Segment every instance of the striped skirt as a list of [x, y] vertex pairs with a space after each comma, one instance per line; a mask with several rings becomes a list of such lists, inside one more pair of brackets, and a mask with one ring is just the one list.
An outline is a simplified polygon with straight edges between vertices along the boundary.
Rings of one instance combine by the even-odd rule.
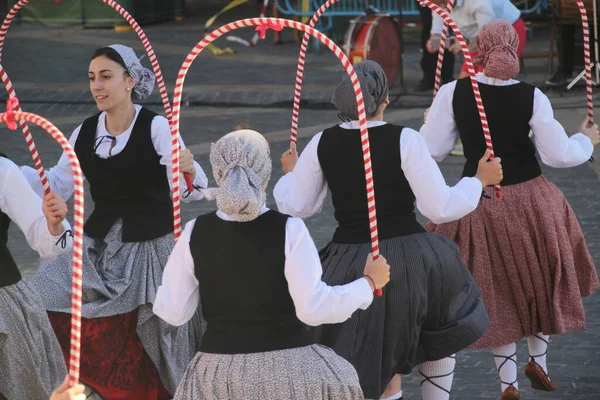
[[63, 359], [60, 346], [53, 332], [41, 299], [26, 282], [21, 281], [16, 284], [0, 288], [0, 399], [3, 395], [10, 400], [48, 400], [53, 390], [60, 385], [67, 373], [66, 365]]
[[[586, 320], [581, 297], [592, 295], [600, 287], [597, 273], [577, 218], [561, 191], [543, 175], [527, 182], [503, 187], [504, 198], [484, 200], [476, 210], [458, 221], [437, 225], [430, 223], [426, 227], [453, 240], [460, 246], [462, 256], [472, 273], [482, 293], [491, 322], [489, 331], [471, 347], [478, 348], [496, 347], [517, 341], [540, 332], [549, 335], [584, 329]], [[491, 196], [493, 189], [486, 189]]]
[[[199, 311], [189, 323], [180, 327], [171, 326], [152, 313], [152, 305], [162, 278], [163, 269], [174, 245], [173, 233], [150, 241], [126, 243], [121, 240], [122, 222], [118, 220], [103, 240], [84, 237], [83, 280], [83, 328], [82, 347], [88, 350], [82, 352], [81, 379], [104, 397], [135, 398], [139, 400], [154, 398], [161, 393], [161, 384], [172, 396], [188, 364], [196, 354], [202, 333], [202, 321]], [[68, 349], [68, 323], [71, 310], [71, 280], [72, 254], [66, 253], [51, 260], [43, 262], [31, 282], [42, 298], [64, 350]], [[122, 365], [121, 368], [104, 368], [103, 365]]]
[[355, 370], [349, 363], [324, 346], [314, 345], [303, 347], [268, 352], [230, 355], [224, 354], [198, 353], [189, 366], [175, 396], [175, 400], [337, 400], [363, 400], [364, 398]]
[[[489, 322], [480, 294], [471, 275], [462, 262], [457, 245], [439, 234], [421, 233], [380, 241], [380, 251], [391, 267], [391, 281], [383, 288], [383, 297], [375, 298], [369, 309], [356, 311], [350, 319], [340, 324], [325, 325], [315, 328], [317, 342], [332, 348], [335, 352], [350, 362], [357, 370], [363, 392], [367, 398], [379, 398], [394, 373], [408, 374], [416, 366], [426, 361], [438, 360], [460, 351], [481, 337], [488, 328]], [[345, 244], [331, 243], [320, 252], [324, 271], [323, 280], [329, 285], [341, 285], [351, 282], [364, 274], [365, 261], [371, 249], [370, 244]]]

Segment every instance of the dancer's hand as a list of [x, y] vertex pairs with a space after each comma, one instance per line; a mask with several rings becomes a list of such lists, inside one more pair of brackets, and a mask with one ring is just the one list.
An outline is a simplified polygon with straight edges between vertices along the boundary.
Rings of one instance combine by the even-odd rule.
[[42, 204], [42, 210], [46, 218], [49, 230], [55, 237], [63, 233], [64, 229], [61, 222], [66, 218], [68, 210], [65, 200], [58, 194], [54, 192], [45, 195]]
[[369, 253], [366, 263], [364, 271], [364, 275], [369, 277], [374, 281], [372, 282], [368, 279], [370, 285], [375, 284], [375, 288], [372, 287], [373, 291], [383, 288], [390, 280], [390, 267], [385, 258], [380, 254], [378, 259], [374, 261], [371, 253], [370, 255]]
[[284, 174], [291, 172], [294, 168], [298, 160], [298, 155], [295, 144], [293, 144], [290, 149], [282, 154], [281, 161], [282, 167]]
[[459, 41], [456, 37], [451, 37], [448, 39], [450, 44], [448, 47], [448, 51], [449, 51], [454, 54], [459, 54], [462, 50], [462, 48]]
[[484, 188], [488, 186], [498, 184], [502, 181], [503, 177], [503, 173], [501, 164], [501, 160], [498, 156], [490, 161], [491, 151], [488, 149], [480, 160], [478, 164], [478, 168], [477, 173], [475, 177], [480, 180]]
[[600, 141], [600, 137], [598, 125], [596, 124], [590, 126], [589, 123], [589, 117], [586, 117], [582, 123], [580, 127], [580, 132], [581, 132], [590, 139], [593, 145], [596, 146]]
[[441, 39], [441, 35], [437, 34], [432, 34], [427, 42], [426, 47], [427, 51], [431, 53], [435, 53], [438, 51], [440, 44]]
[[69, 386], [68, 375], [63, 382], [51, 395], [50, 400], [85, 400], [86, 398], [84, 393], [85, 389], [84, 385], [78, 384], [71, 388]]
[[180, 151], [180, 171], [183, 173], [189, 173], [193, 181], [196, 175], [196, 171], [194, 165], [194, 157], [190, 150], [188, 149]]

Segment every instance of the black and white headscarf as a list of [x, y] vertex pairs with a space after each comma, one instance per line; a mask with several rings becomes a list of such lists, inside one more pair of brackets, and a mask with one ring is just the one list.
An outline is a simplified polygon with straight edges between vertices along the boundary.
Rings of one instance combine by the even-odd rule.
[[[376, 112], [377, 108], [385, 101], [388, 96], [388, 85], [387, 78], [382, 68], [375, 61], [367, 60], [356, 64], [353, 67], [357, 75], [361, 87], [367, 116], [371, 115]], [[331, 101], [343, 117], [350, 120], [358, 120], [358, 110], [355, 92], [349, 75], [345, 74], [340, 83], [335, 90]]]

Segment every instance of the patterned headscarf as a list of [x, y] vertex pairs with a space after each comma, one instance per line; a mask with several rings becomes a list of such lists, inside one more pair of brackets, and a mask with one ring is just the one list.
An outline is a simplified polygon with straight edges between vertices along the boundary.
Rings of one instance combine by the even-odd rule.
[[517, 52], [519, 44], [519, 38], [515, 29], [507, 22], [496, 18], [484, 26], [480, 31], [476, 39], [478, 50], [478, 54], [474, 59], [474, 65], [483, 67], [486, 76], [503, 80], [507, 80], [513, 78], [519, 74], [520, 68]]
[[[386, 99], [388, 95], [388, 85], [387, 78], [382, 68], [374, 61], [367, 60], [356, 64], [353, 67], [357, 75], [361, 87], [367, 116], [373, 114], [377, 109]], [[355, 93], [350, 77], [346, 73], [335, 90], [331, 101], [343, 117], [353, 120], [358, 120], [358, 111]]]
[[142, 66], [140, 60], [136, 55], [132, 48], [118, 44], [114, 44], [109, 46], [107, 46], [113, 49], [120, 55], [124, 62], [128, 73], [134, 80], [136, 84], [133, 90], [135, 98], [141, 100], [149, 96], [153, 91], [155, 80], [155, 76], [152, 71]]
[[208, 200], [216, 200], [218, 209], [239, 222], [245, 222], [255, 220], [259, 215], [262, 207], [266, 201], [266, 188], [272, 172], [272, 164], [270, 156], [269, 144], [261, 134], [255, 131], [247, 129], [242, 129], [230, 133], [224, 136], [211, 146], [210, 161], [218, 188], [210, 188], [202, 190]]

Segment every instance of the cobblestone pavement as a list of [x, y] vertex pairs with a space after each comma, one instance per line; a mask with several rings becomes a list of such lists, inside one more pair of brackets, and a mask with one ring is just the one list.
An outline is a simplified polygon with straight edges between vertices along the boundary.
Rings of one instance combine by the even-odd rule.
[[[208, 154], [210, 143], [232, 130], [236, 123], [243, 122], [264, 133], [272, 145], [274, 168], [271, 188], [280, 176], [279, 155], [286, 149], [289, 131], [294, 76], [298, 47], [292, 44], [275, 46], [265, 41], [252, 50], [220, 39], [219, 46], [229, 45], [240, 51], [236, 55], [217, 57], [205, 51], [192, 67], [186, 80], [184, 104], [191, 105], [182, 109], [181, 133], [185, 141], [205, 169], [209, 169]], [[95, 109], [88, 92], [85, 74], [89, 57], [94, 48], [116, 42], [134, 46], [139, 53], [143, 50], [134, 32], [53, 29], [13, 26], [9, 31], [2, 62], [13, 82], [25, 110], [46, 116], [67, 135], [86, 117], [94, 113]], [[585, 331], [552, 337], [548, 360], [551, 375], [558, 388], [555, 393], [531, 391], [523, 372], [519, 375], [522, 399], [564, 400], [600, 399], [600, 297], [596, 295], [584, 300], [589, 326]], [[565, 170], [545, 168], [545, 174], [563, 190], [579, 218], [594, 259], [600, 266], [600, 182], [600, 162]], [[299, 149], [303, 148], [311, 136], [336, 121], [336, 113], [328, 104], [332, 89], [343, 72], [338, 62], [328, 51], [309, 55], [303, 97], [307, 102], [301, 108]], [[217, 10], [192, 9], [184, 22], [152, 25], [144, 28], [155, 48], [169, 88], [187, 52], [202, 36], [203, 21]], [[499, 383], [490, 351], [465, 351], [459, 354], [452, 398], [464, 400], [499, 398]], [[418, 128], [425, 108], [430, 104], [430, 94], [418, 94], [409, 91], [386, 116], [388, 121]], [[556, 110], [557, 117], [570, 132], [576, 131], [584, 114], [584, 91], [576, 90], [562, 97], [553, 92], [549, 93]], [[19, 132], [0, 128], [0, 149], [19, 164], [32, 164], [27, 148]], [[26, 277], [34, 275], [38, 262], [36, 256], [27, 246], [22, 234], [12, 227], [9, 244]], [[306, 221], [316, 243], [321, 248], [331, 236], [334, 228], [331, 204], [320, 214]], [[55, 165], [62, 151], [51, 137], [39, 129], [33, 128], [34, 136], [46, 168]], [[406, 89], [410, 89], [420, 80], [418, 46], [408, 43], [404, 60]], [[530, 60], [521, 79], [538, 84], [546, 78], [545, 60]], [[458, 182], [463, 158], [451, 157], [440, 165], [450, 185]], [[197, 215], [215, 208], [209, 201], [183, 205], [183, 221], [188, 221]], [[417, 373], [405, 378], [405, 399], [420, 399]], [[244, 16], [253, 16], [258, 7], [251, 3], [220, 19], [219, 24]], [[519, 344], [519, 365], [521, 372], [527, 360], [526, 344]], [[543, 47], [548, 40], [537, 30], [531, 48]], [[159, 96], [155, 93], [147, 103], [155, 111], [162, 112]], [[86, 191], [86, 212], [91, 211], [91, 199]], [[244, 36], [252, 36], [250, 29], [237, 32]], [[286, 31], [283, 37], [289, 42], [291, 34]], [[268, 203], [273, 206], [271, 195]]]

